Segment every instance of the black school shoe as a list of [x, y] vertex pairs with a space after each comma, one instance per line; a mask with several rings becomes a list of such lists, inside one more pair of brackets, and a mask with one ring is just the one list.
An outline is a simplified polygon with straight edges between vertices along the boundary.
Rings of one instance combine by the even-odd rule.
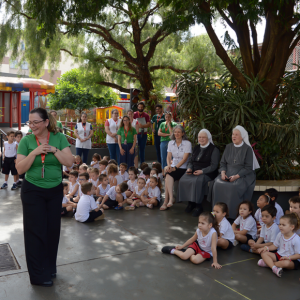
[[174, 247], [176, 246], [166, 246], [162, 248], [161, 251], [166, 254], [171, 254], [171, 250], [176, 248]]
[[49, 281], [48, 281], [41, 283], [35, 283], [31, 282], [32, 285], [36, 285], [44, 287], [49, 287], [53, 286], [53, 281], [51, 280]]

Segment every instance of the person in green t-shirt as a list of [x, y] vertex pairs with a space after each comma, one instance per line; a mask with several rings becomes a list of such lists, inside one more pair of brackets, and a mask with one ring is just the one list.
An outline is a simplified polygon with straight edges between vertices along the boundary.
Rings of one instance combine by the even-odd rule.
[[134, 164], [135, 152], [135, 147], [137, 139], [137, 134], [136, 129], [131, 126], [130, 118], [128, 116], [124, 116], [121, 122], [120, 127], [117, 132], [119, 148], [120, 148], [120, 161], [119, 163], [125, 162], [128, 166], [128, 168], [135, 165]]
[[172, 121], [172, 114], [171, 112], [167, 112], [166, 111], [165, 116], [166, 121], [162, 123], [161, 124], [158, 131], [158, 135], [159, 135], [161, 139], [160, 144], [160, 148], [162, 163], [162, 168], [164, 171], [164, 169], [167, 165], [167, 152], [168, 144], [170, 140], [170, 135], [172, 134], [172, 130], [177, 124], [177, 123]]
[[29, 115], [29, 125], [32, 130], [33, 134], [26, 136], [20, 141], [17, 152], [16, 168], [19, 174], [27, 173], [26, 174], [22, 184], [21, 197], [23, 208], [24, 235], [25, 245], [26, 260], [31, 283], [36, 285], [49, 286], [53, 285], [51, 278], [56, 277], [56, 262], [60, 231], [60, 221], [63, 196], [62, 175], [62, 164], [70, 168], [74, 161], [69, 144], [65, 136], [61, 133], [57, 132], [56, 122], [52, 115], [42, 108], [34, 108]]
[[[62, 123], [60, 121], [56, 121], [56, 126], [59, 128], [63, 129]], [[56, 119], [57, 115], [57, 112], [53, 110], [49, 113]], [[32, 133], [31, 127], [28, 131], [28, 133]]]
[[159, 128], [162, 123], [166, 121], [165, 118], [165, 114], [163, 113], [163, 109], [161, 104], [157, 104], [155, 107], [156, 113], [157, 114], [152, 117], [151, 122], [154, 126], [153, 125], [154, 141], [155, 147], [157, 155], [157, 159], [160, 164], [161, 162], [161, 151], [160, 153], [161, 138], [158, 134]]

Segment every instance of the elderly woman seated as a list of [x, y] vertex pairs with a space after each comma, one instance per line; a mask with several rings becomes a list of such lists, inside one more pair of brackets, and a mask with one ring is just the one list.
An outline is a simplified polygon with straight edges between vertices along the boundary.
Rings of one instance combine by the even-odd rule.
[[194, 147], [191, 159], [187, 167], [186, 174], [179, 180], [179, 201], [188, 201], [188, 205], [185, 211], [189, 213], [193, 211], [193, 216], [198, 217], [203, 210], [201, 205], [207, 189], [208, 182], [214, 180], [218, 174], [218, 168], [220, 157], [220, 152], [214, 145], [210, 132], [203, 128], [198, 135], [198, 139], [199, 145]]
[[258, 162], [249, 141], [248, 133], [242, 126], [238, 126], [233, 129], [232, 138], [233, 143], [226, 145], [220, 164], [220, 170], [221, 174], [215, 179], [212, 191], [213, 207], [216, 202], [222, 201], [226, 203], [229, 209], [229, 218], [235, 218], [237, 213], [237, 206], [244, 200], [251, 200], [255, 185], [256, 177], [255, 169], [259, 168]]

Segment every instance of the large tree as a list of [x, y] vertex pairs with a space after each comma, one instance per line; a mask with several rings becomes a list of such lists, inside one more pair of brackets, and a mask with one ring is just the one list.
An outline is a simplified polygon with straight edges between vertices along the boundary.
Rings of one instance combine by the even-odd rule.
[[[183, 29], [192, 24], [199, 23], [203, 24], [216, 50], [217, 55], [221, 58], [227, 68], [241, 87], [246, 90], [248, 86], [248, 82], [247, 77], [253, 78], [257, 77], [261, 82], [261, 84], [267, 93], [265, 99], [269, 106], [271, 106], [278, 92], [278, 86], [283, 76], [288, 59], [300, 39], [300, 20], [299, 7], [300, 1], [284, 0], [255, 0], [251, 1], [245, 0], [160, 0], [167, 5], [172, 5], [173, 9], [168, 13], [165, 24], [174, 30]], [[221, 40], [218, 37], [213, 25], [213, 21], [217, 15], [228, 28], [230, 27], [235, 33], [242, 62], [242, 69], [237, 67]], [[258, 43], [257, 34], [257, 26], [260, 21], [265, 21], [264, 37], [261, 47]], [[226, 37], [229, 42], [230, 38], [227, 32]]]

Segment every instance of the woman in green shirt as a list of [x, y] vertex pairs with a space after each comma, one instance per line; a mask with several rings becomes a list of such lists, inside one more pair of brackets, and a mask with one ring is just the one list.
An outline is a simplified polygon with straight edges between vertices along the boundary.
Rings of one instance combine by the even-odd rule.
[[56, 262], [60, 231], [60, 225], [62, 201], [63, 197], [62, 174], [62, 164], [70, 167], [74, 160], [66, 137], [61, 133], [57, 131], [56, 122], [52, 115], [42, 108], [34, 108], [29, 115], [29, 125], [32, 130], [33, 134], [26, 136], [20, 141], [17, 152], [16, 168], [19, 174], [26, 173], [25, 178], [22, 184], [21, 197], [23, 208], [23, 219], [26, 260], [31, 283], [36, 285], [49, 286], [53, 285], [51, 278], [56, 277]]
[[170, 135], [172, 134], [172, 130], [177, 124], [177, 123], [172, 121], [172, 113], [170, 112], [166, 112], [165, 115], [166, 122], [161, 123], [158, 132], [158, 136], [162, 137], [161, 138], [161, 142], [160, 147], [162, 164], [162, 168], [164, 171], [164, 169], [167, 165], [167, 153], [168, 143], [170, 140]]
[[125, 162], [128, 166], [128, 168], [135, 165], [134, 164], [135, 152], [135, 147], [137, 139], [137, 134], [136, 129], [131, 126], [130, 118], [128, 116], [124, 116], [121, 122], [120, 127], [117, 132], [118, 138], [118, 142], [120, 150], [120, 161], [119, 163]]

